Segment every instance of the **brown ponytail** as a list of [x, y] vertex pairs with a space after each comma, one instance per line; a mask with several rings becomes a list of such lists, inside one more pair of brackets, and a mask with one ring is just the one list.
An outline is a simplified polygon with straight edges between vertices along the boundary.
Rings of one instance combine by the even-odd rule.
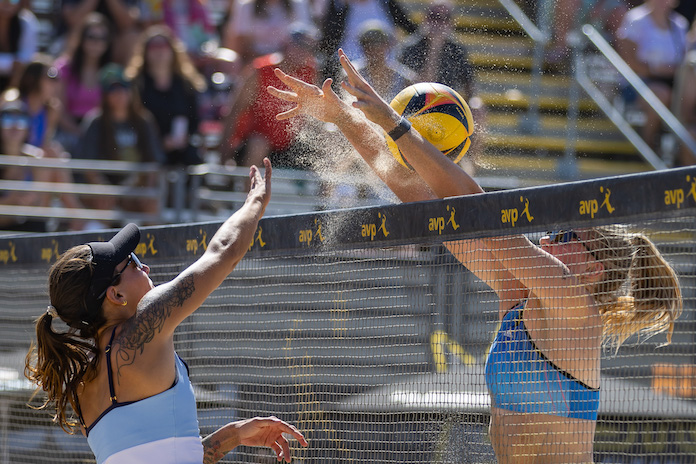
[[52, 267], [49, 274], [49, 288], [50, 300], [61, 320], [70, 327], [64, 332], [54, 330], [52, 311], [47, 311], [36, 319], [36, 343], [32, 345], [26, 357], [25, 372], [26, 377], [37, 384], [46, 394], [46, 399], [39, 409], [45, 408], [52, 402], [55, 406], [54, 420], [67, 432], [71, 433], [77, 424], [75, 420], [67, 417], [66, 411], [68, 403], [77, 411], [78, 389], [82, 382], [91, 380], [96, 373], [96, 364], [99, 357], [95, 339], [98, 329], [104, 322], [103, 313], [92, 314], [88, 311], [85, 300], [92, 276], [91, 250], [86, 244], [67, 250]]
[[682, 312], [682, 299], [679, 281], [676, 273], [660, 253], [653, 242], [645, 235], [628, 233], [622, 226], [590, 229], [587, 244], [604, 266], [604, 279], [595, 286], [595, 299], [600, 305], [600, 310], [604, 324], [604, 343], [617, 348], [631, 336], [637, 333], [650, 337], [663, 332], [667, 332], [667, 343], [671, 343], [674, 322]]

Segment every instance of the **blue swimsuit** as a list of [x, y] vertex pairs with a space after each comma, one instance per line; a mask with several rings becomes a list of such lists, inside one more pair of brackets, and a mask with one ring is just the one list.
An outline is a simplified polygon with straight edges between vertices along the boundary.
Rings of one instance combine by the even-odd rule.
[[[106, 348], [106, 362], [111, 399], [111, 404], [86, 431], [88, 443], [99, 464], [135, 463], [150, 464], [161, 463], [174, 464], [200, 464], [203, 460], [203, 449], [198, 425], [195, 396], [188, 375], [188, 366], [176, 355], [176, 366], [177, 376], [173, 386], [161, 393], [141, 400], [128, 402], [118, 402], [115, 395], [112, 375], [110, 349], [115, 333], [115, 329]], [[84, 427], [84, 421], [78, 404], [78, 415]]]
[[514, 412], [546, 414], [579, 419], [596, 420], [599, 403], [599, 389], [593, 389], [556, 366], [537, 348], [529, 335], [522, 318], [525, 303], [520, 303], [509, 311], [505, 316], [491, 348], [485, 366], [485, 378], [491, 396], [492, 406]]

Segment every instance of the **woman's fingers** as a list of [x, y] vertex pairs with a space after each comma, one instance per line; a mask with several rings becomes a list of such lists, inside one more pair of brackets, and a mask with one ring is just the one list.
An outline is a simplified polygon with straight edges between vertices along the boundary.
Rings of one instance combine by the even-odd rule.
[[286, 438], [281, 435], [276, 442], [276, 444], [280, 446], [282, 450], [282, 453], [285, 458], [286, 462], [290, 463], [291, 459], [291, 456], [289, 444]]
[[285, 73], [279, 68], [275, 68], [274, 71], [275, 75], [286, 85], [295, 92], [299, 94], [302, 92], [312, 94], [320, 94], [321, 92], [315, 85], [307, 83], [299, 79], [289, 75]]
[[300, 114], [300, 108], [297, 106], [293, 108], [284, 112], [279, 113], [276, 115], [276, 119], [279, 120], [283, 120], [292, 118]]
[[296, 103], [299, 99], [298, 93], [284, 90], [282, 90], [272, 86], [268, 86], [267, 91], [272, 95], [278, 98], [289, 102]]

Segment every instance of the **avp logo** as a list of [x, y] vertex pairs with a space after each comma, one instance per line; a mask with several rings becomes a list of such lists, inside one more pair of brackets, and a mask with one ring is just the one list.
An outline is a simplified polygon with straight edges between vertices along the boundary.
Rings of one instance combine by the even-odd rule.
[[530, 213], [529, 208], [530, 203], [528, 199], [524, 196], [520, 196], [520, 201], [523, 205], [521, 213], [518, 208], [502, 209], [501, 212], [501, 222], [504, 224], [509, 224], [514, 227], [520, 217], [526, 217], [527, 222], [531, 223], [534, 218]]
[[247, 250], [251, 250], [255, 243], [259, 242], [258, 243], [261, 248], [264, 248], [266, 244], [267, 243], [263, 241], [262, 236], [262, 227], [259, 226], [257, 230], [256, 236], [253, 238]]
[[207, 233], [203, 229], [199, 229], [199, 234], [200, 232], [201, 236], [200, 242], [197, 238], [191, 239], [186, 239], [186, 251], [191, 252], [196, 255], [199, 248], [204, 252], [207, 250]]
[[16, 262], [17, 260], [15, 251], [16, 247], [12, 241], [9, 241], [7, 249], [0, 249], [0, 262], [5, 263], [3, 264], [8, 264], [8, 262]]
[[378, 232], [381, 231], [385, 239], [389, 234], [389, 233], [386, 227], [386, 223], [387, 217], [382, 213], [378, 213], [378, 217], [380, 220], [380, 224], [378, 227], [376, 223], [362, 224], [361, 227], [361, 233], [362, 237], [369, 237], [371, 242], [373, 241]]
[[690, 175], [686, 175], [686, 180], [690, 185], [688, 192], [685, 193], [685, 189], [681, 188], [677, 189], [665, 190], [664, 195], [664, 201], [665, 205], [676, 205], [677, 209], [679, 209], [689, 196], [692, 200], [696, 201], [696, 178], [692, 178]]
[[611, 189], [600, 186], [599, 192], [603, 195], [603, 199], [601, 203], [596, 199], [581, 200], [579, 204], [579, 211], [580, 215], [588, 215], [593, 219], [595, 216], [601, 208], [605, 208], [608, 213], [611, 214], [616, 210], [610, 203]]
[[449, 216], [446, 220], [445, 217], [434, 217], [429, 219], [428, 227], [430, 231], [437, 231], [440, 236], [442, 232], [447, 225], [451, 225], [452, 230], [456, 231], [460, 227], [455, 219], [456, 211], [454, 207], [447, 205], [447, 211], [449, 212]]
[[322, 233], [322, 223], [315, 217], [313, 227], [306, 229], [300, 230], [299, 237], [299, 242], [309, 245], [316, 239], [322, 242], [325, 240]]
[[56, 240], [52, 240], [52, 243], [51, 247], [41, 248], [41, 259], [47, 261], [49, 264], [52, 260], [56, 260], [60, 257], [60, 253], [58, 251], [58, 244]]
[[[148, 233], [146, 236], [147, 243], [139, 243], [135, 249], [135, 253], [143, 257], [147, 256], [148, 252], [152, 256], [156, 255], [158, 252], [154, 245], [155, 237], [153, 234]], [[187, 244], [187, 250], [188, 248], [188, 242]]]

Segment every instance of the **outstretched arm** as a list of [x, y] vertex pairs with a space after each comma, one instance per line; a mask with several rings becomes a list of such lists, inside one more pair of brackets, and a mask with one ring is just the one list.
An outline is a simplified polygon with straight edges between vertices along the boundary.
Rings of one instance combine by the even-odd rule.
[[244, 205], [223, 223], [211, 239], [204, 254], [174, 279], [151, 290], [140, 301], [136, 316], [130, 319], [119, 339], [124, 341], [125, 346], [132, 349], [134, 353], [142, 350], [147, 342], [154, 339], [170, 340], [177, 326], [188, 316], [195, 311], [232, 271], [244, 256], [251, 243], [259, 221], [270, 199], [271, 181], [271, 165], [267, 157], [264, 161], [266, 170], [264, 179], [255, 165], [250, 168], [251, 187]]
[[288, 75], [279, 69], [275, 69], [276, 76], [292, 90], [288, 91], [280, 90], [272, 86], [268, 88], [269, 93], [279, 98], [297, 105], [293, 108], [277, 115], [277, 119], [287, 119], [303, 114], [311, 116], [322, 121], [335, 124], [367, 163], [397, 196], [402, 201], [407, 202], [433, 199], [437, 198], [424, 181], [414, 172], [410, 171], [399, 164], [389, 152], [381, 130], [335, 94], [331, 86], [333, 79], [326, 79], [321, 88]]
[[[342, 84], [344, 89], [357, 99], [352, 106], [343, 101], [332, 91], [330, 78], [320, 88], [276, 70], [276, 74], [291, 90], [283, 91], [269, 86], [268, 91], [274, 96], [296, 104], [294, 108], [278, 115], [279, 120], [305, 114], [323, 121], [336, 124], [349, 141], [375, 172], [403, 202], [427, 200], [452, 196], [484, 192], [475, 181], [414, 130], [409, 131], [396, 142], [416, 171], [411, 171], [398, 163], [388, 150], [383, 131], [388, 131], [397, 125], [400, 117], [374, 90], [353, 66], [343, 52], [339, 50], [341, 63], [348, 77], [348, 82]], [[490, 253], [479, 241], [459, 241], [446, 244], [458, 260], [496, 291], [501, 301], [501, 311], [506, 311], [513, 304], [526, 296], [527, 291]]]
[[284, 459], [287, 463], [291, 462], [291, 458], [288, 440], [284, 437], [283, 433], [289, 434], [299, 441], [302, 446], [307, 446], [308, 444], [303, 435], [293, 426], [274, 417], [260, 418], [256, 417], [227, 424], [202, 440], [204, 451], [204, 457], [203, 464], [215, 464], [230, 451], [240, 445], [255, 446], [264, 446], [273, 449], [279, 462]]

